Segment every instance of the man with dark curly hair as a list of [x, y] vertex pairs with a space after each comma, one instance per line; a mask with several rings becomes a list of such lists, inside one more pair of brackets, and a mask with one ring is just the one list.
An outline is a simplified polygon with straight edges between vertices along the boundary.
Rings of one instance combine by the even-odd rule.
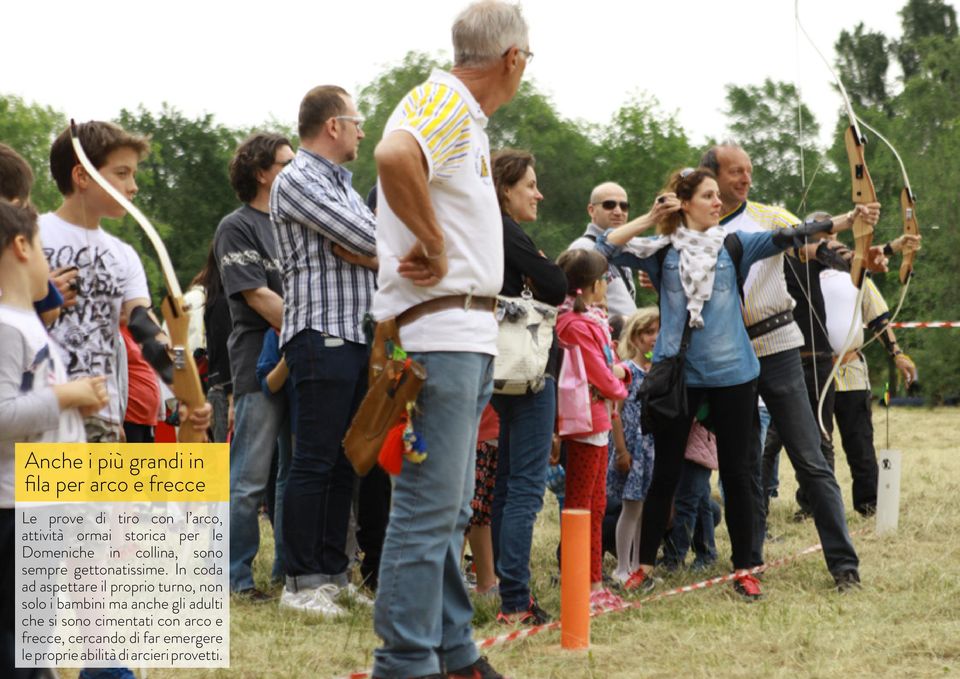
[[230, 458], [230, 590], [256, 600], [266, 600], [267, 595], [255, 589], [251, 565], [259, 547], [258, 511], [260, 498], [268, 482], [272, 455], [284, 414], [284, 400], [278, 396], [268, 396], [260, 390], [255, 367], [267, 329], [281, 327], [283, 309], [282, 288], [275, 236], [269, 215], [269, 196], [273, 181], [284, 165], [295, 157], [290, 142], [279, 134], [255, 133], [240, 145], [231, 161], [229, 171], [231, 184], [243, 205], [223, 218], [214, 235], [214, 251], [232, 318], [232, 329], [228, 341], [235, 407], [235, 425]]

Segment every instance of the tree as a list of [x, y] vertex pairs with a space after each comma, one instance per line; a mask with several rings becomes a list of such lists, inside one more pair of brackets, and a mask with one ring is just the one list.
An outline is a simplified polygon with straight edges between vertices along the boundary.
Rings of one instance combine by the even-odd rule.
[[[530, 82], [524, 82], [514, 100], [497, 111], [488, 124], [487, 129], [492, 150], [507, 147], [529, 149], [537, 158], [537, 170], [540, 187], [546, 197], [537, 223], [527, 226], [535, 241], [551, 256], [558, 254], [579, 233], [590, 182], [594, 174], [594, 147], [588, 136], [577, 124], [559, 117], [551, 101]], [[387, 120], [402, 98], [412, 89], [426, 80], [433, 68], [450, 68], [431, 56], [417, 52], [409, 52], [399, 64], [391, 68], [361, 90], [357, 98], [358, 108], [365, 117], [364, 129], [365, 137], [359, 157], [351, 165], [354, 187], [362, 193], [375, 184], [376, 176], [373, 148], [382, 136]]]
[[835, 49], [838, 56], [838, 73], [852, 102], [856, 108], [871, 106], [889, 110], [889, 98], [887, 86], [887, 74], [889, 66], [889, 40], [880, 32], [866, 31], [862, 22], [855, 27], [853, 34], [843, 30], [835, 44]]
[[924, 38], [937, 36], [952, 40], [956, 39], [958, 32], [956, 12], [954, 8], [940, 0], [909, 0], [899, 14], [902, 18], [903, 34], [901, 40], [897, 42], [895, 50], [906, 80], [918, 74], [922, 59], [920, 44]]
[[376, 183], [377, 176], [373, 150], [381, 138], [389, 117], [404, 96], [412, 89], [426, 80], [433, 69], [444, 66], [435, 58], [421, 52], [411, 51], [406, 54], [401, 63], [389, 69], [369, 84], [362, 88], [356, 98], [358, 110], [365, 118], [363, 129], [365, 137], [361, 144], [361, 149], [357, 159], [349, 164], [353, 177], [354, 188], [363, 195]]
[[0, 140], [13, 148], [25, 158], [33, 170], [35, 179], [31, 198], [33, 203], [42, 212], [55, 209], [60, 203], [61, 197], [49, 171], [49, 158], [50, 148], [55, 137], [66, 128], [66, 119], [62, 113], [37, 104], [28, 104], [18, 97], [7, 95], [0, 95]]
[[[894, 42], [904, 73], [902, 92], [858, 108], [858, 114], [897, 146], [918, 199], [917, 216], [924, 239], [923, 248], [915, 260], [915, 276], [906, 295], [900, 319], [915, 320], [957, 319], [960, 315], [960, 308], [952, 291], [960, 264], [960, 234], [950, 227], [959, 208], [955, 188], [960, 182], [960, 52], [956, 48], [956, 19], [954, 9], [938, 1], [910, 0], [901, 13], [905, 29], [899, 41]], [[955, 331], [923, 330], [898, 330], [901, 346], [916, 359], [925, 397], [934, 404], [957, 394], [960, 381], [960, 361], [957, 356]], [[892, 154], [867, 130], [866, 159], [879, 196], [885, 207], [880, 224], [875, 228], [874, 243], [884, 243], [902, 232], [898, 195], [903, 185], [900, 169]], [[887, 380], [885, 354], [877, 342], [867, 350], [875, 390]], [[903, 290], [894, 271], [900, 262], [895, 260], [892, 273], [874, 277], [892, 307], [899, 301]], [[871, 68], [855, 61], [870, 58], [866, 52], [854, 50], [847, 60], [846, 79], [855, 79], [860, 74], [871, 72]], [[829, 155], [840, 167], [848, 165], [841, 139], [837, 139]], [[842, 119], [838, 124], [838, 133], [848, 124]]]
[[487, 126], [492, 150], [511, 147], [528, 150], [535, 155], [539, 187], [545, 198], [541, 205], [538, 222], [524, 226], [538, 246], [551, 257], [557, 257], [583, 230], [589, 193], [597, 174], [596, 165], [597, 149], [586, 132], [578, 123], [560, 117], [550, 98], [538, 91], [534, 82], [523, 83], [513, 100], [495, 113]]
[[[817, 210], [830, 203], [829, 197], [833, 192], [831, 180], [836, 173], [835, 166], [828, 163], [814, 142], [819, 132], [819, 124], [806, 105], [799, 103], [797, 88], [792, 84], [766, 79], [762, 85], [727, 86], [727, 107], [724, 113], [730, 118], [729, 129], [734, 138], [750, 156], [753, 164], [753, 185], [751, 198], [760, 202], [783, 205], [792, 211], [805, 212], [811, 205]], [[799, 138], [798, 114], [802, 120], [803, 140]], [[801, 174], [801, 146], [805, 168]]]
[[631, 211], [634, 216], [644, 213], [665, 184], [671, 172], [682, 167], [696, 165], [700, 160], [675, 116], [665, 114], [660, 110], [658, 101], [650, 95], [641, 95], [630, 99], [614, 113], [612, 120], [602, 130], [599, 146], [599, 175], [594, 183], [610, 179], [623, 185], [635, 206]]
[[[117, 122], [126, 129], [148, 135], [151, 142], [151, 153], [141, 162], [137, 180], [140, 190], [137, 200], [138, 205], [157, 227], [163, 236], [181, 284], [189, 282], [203, 264], [216, 227], [222, 217], [239, 206], [229, 182], [228, 164], [239, 141], [239, 133], [216, 123], [210, 113], [190, 120], [174, 107], [164, 104], [159, 113], [153, 113], [140, 106], [136, 111], [122, 110]], [[115, 231], [141, 254], [153, 285], [152, 292], [158, 294], [155, 259], [152, 246], [127, 216]]]

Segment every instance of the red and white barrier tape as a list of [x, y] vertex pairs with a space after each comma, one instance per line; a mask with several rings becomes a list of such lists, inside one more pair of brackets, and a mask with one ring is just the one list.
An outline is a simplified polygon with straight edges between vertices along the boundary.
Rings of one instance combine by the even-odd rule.
[[[645, 597], [639, 600], [591, 612], [591, 617], [598, 617], [610, 613], [639, 608], [651, 602], [698, 590], [705, 589], [728, 582], [744, 575], [754, 575], [781, 566], [822, 550], [822, 544], [815, 544], [793, 555], [781, 558], [754, 568], [741, 570], [731, 573]], [[547, 624], [518, 630], [474, 642], [478, 649], [486, 649], [499, 645], [532, 637], [547, 631], [560, 630], [559, 619]], [[370, 670], [362, 670], [336, 679], [369, 679], [372, 675]], [[851, 533], [851, 537], [866, 533], [869, 529], [865, 529]]]
[[956, 322], [942, 321], [931, 321], [929, 322], [895, 322], [890, 324], [890, 327], [895, 328], [960, 328], [960, 321]]

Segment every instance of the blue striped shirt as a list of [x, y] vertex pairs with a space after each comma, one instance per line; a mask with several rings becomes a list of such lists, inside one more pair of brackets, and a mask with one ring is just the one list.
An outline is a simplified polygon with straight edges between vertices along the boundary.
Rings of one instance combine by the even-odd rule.
[[333, 254], [333, 245], [337, 244], [353, 252], [369, 256], [376, 256], [375, 217], [352, 186], [352, 174], [344, 168], [301, 147], [293, 160], [279, 174], [273, 184], [270, 197], [270, 216], [275, 228], [284, 292], [283, 324], [280, 337], [281, 347], [302, 330], [311, 329], [357, 343], [365, 343], [362, 327], [363, 318], [370, 308], [376, 283], [376, 272], [347, 262]]

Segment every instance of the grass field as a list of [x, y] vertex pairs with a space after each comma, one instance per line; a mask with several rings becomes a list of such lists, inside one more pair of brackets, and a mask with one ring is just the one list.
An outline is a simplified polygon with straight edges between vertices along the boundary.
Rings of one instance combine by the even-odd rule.
[[[904, 453], [899, 531], [879, 537], [872, 523], [851, 511], [849, 473], [837, 438], [838, 470], [851, 530], [861, 559], [862, 591], [839, 596], [819, 552], [768, 571], [763, 581], [764, 599], [751, 605], [740, 601], [727, 585], [657, 601], [636, 610], [606, 615], [593, 621], [591, 649], [581, 653], [561, 650], [557, 631], [489, 650], [488, 656], [495, 667], [515, 679], [621, 677], [839, 677], [936, 677], [960, 674], [960, 409], [894, 409], [890, 415], [891, 447]], [[333, 677], [370, 667], [376, 640], [369, 611], [354, 611], [349, 619], [334, 624], [280, 610], [276, 604], [255, 605], [232, 602], [232, 664], [230, 670], [149, 670], [150, 679], [201, 677], [222, 679]], [[781, 497], [772, 501], [770, 531], [780, 539], [767, 545], [767, 561], [792, 555], [818, 542], [812, 522], [793, 523], [795, 479], [785, 456], [781, 464]], [[536, 529], [533, 560], [534, 588], [546, 610], [559, 614], [559, 592], [549, 584], [555, 569], [554, 549], [559, 535], [556, 504], [549, 494]], [[475, 617], [477, 639], [504, 633], [494, 621], [495, 604], [480, 604]], [[666, 578], [665, 589], [704, 578], [682, 570]], [[877, 448], [884, 448], [886, 411], [875, 412]], [[255, 564], [258, 583], [265, 587], [270, 565], [261, 559]], [[730, 553], [723, 526], [716, 533], [722, 562]], [[707, 576], [724, 574], [719, 566]]]

